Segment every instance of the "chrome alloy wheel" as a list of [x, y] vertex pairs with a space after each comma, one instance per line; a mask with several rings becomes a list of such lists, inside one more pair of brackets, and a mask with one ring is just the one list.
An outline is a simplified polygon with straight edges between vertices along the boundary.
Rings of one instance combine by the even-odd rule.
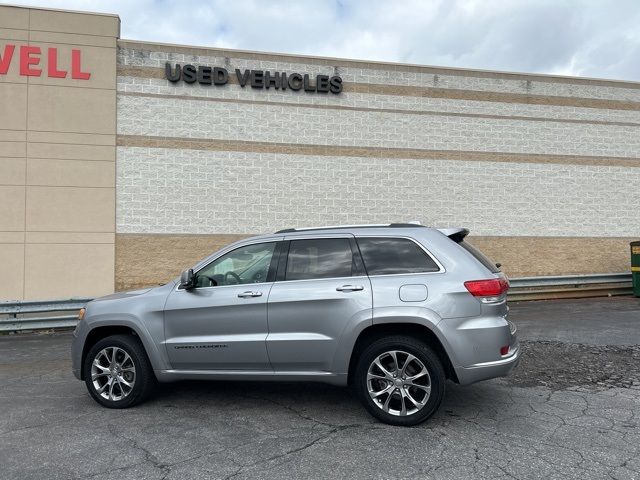
[[419, 411], [426, 405], [431, 393], [431, 378], [426, 367], [418, 358], [411, 354], [403, 351], [394, 350], [385, 352], [375, 358], [369, 367], [367, 374], [367, 389], [372, 400], [382, 410], [392, 415], [399, 416], [411, 415]]
[[97, 354], [94, 359], [91, 368], [91, 379], [96, 392], [106, 399], [112, 401], [118, 401], [123, 399], [129, 395], [133, 389], [135, 384], [136, 376], [135, 364], [129, 354], [121, 348], [117, 347], [106, 347]]

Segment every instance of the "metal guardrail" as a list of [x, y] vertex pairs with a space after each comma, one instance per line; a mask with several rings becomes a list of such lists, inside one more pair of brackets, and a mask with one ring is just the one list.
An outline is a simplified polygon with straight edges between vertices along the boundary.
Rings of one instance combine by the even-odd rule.
[[27, 330], [35, 330], [76, 327], [77, 319], [77, 312], [92, 298], [76, 298], [74, 299], [39, 301], [18, 301], [0, 302], [0, 332]]
[[[631, 273], [614, 273], [612, 274], [573, 275], [565, 276], [525, 277], [510, 279], [511, 288], [508, 295], [509, 299], [514, 301], [605, 296], [632, 294]], [[77, 320], [77, 312], [92, 298], [74, 298], [76, 299], [37, 301], [18, 301], [0, 302], [0, 332], [65, 328], [75, 327]]]
[[528, 277], [514, 278], [510, 280], [509, 300], [531, 300], [592, 297], [622, 295], [628, 295], [632, 293], [632, 278], [631, 273], [613, 273], [605, 274]]

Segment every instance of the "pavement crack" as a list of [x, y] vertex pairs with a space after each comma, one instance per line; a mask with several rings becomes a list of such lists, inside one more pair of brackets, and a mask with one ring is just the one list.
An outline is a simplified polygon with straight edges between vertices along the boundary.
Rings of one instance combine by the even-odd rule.
[[[291, 406], [281, 402], [268, 398], [259, 396], [245, 395], [246, 398], [267, 402], [285, 409], [290, 412], [302, 419], [310, 421], [317, 425], [320, 425], [328, 427], [333, 428], [341, 427], [343, 425], [328, 422], [320, 420], [302, 412], [299, 410]], [[365, 424], [358, 424], [361, 425], [367, 425]]]
[[[52, 426], [54, 426], [65, 423], [71, 419], [64, 419], [51, 422], [47, 422], [18, 428], [8, 430], [0, 432], [0, 436], [21, 432], [38, 428], [42, 428]], [[94, 414], [94, 411], [76, 415], [73, 420], [90, 415]]]
[[305, 451], [334, 435], [346, 430], [356, 428], [362, 428], [363, 424], [350, 424], [346, 425], [335, 426], [328, 431], [301, 446], [288, 450], [284, 452], [253, 463], [248, 465], [242, 465], [234, 472], [224, 478], [224, 480], [230, 480], [247, 471], [254, 469], [259, 466], [271, 463]]
[[121, 467], [108, 469], [105, 471], [98, 472], [85, 477], [90, 478], [107, 473], [126, 470], [134, 467], [142, 463], [147, 463], [160, 470], [163, 474], [162, 479], [165, 479], [171, 471], [171, 465], [162, 462], [152, 453], [146, 448], [139, 444], [136, 440], [119, 433], [113, 425], [107, 425], [107, 429], [111, 435], [126, 442], [134, 449], [138, 450], [144, 454], [144, 458], [142, 462], [137, 462], [133, 464]]

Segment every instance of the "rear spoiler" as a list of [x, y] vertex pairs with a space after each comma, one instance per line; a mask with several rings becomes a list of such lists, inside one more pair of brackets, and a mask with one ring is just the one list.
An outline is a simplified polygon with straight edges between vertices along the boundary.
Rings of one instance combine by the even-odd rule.
[[438, 229], [438, 231], [449, 237], [452, 240], [457, 243], [462, 242], [466, 236], [470, 233], [469, 229], [463, 228], [444, 228], [442, 229]]

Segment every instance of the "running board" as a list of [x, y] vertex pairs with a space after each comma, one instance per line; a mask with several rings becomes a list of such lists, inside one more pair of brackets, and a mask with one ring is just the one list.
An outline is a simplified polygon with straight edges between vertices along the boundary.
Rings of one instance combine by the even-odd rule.
[[184, 370], [171, 369], [167, 370], [156, 370], [155, 373], [159, 381], [164, 382], [182, 380], [240, 380], [271, 381], [313, 381], [324, 382], [339, 385], [346, 385], [347, 381], [347, 374], [337, 374], [329, 372], [319, 371], [280, 371], [248, 370]]

